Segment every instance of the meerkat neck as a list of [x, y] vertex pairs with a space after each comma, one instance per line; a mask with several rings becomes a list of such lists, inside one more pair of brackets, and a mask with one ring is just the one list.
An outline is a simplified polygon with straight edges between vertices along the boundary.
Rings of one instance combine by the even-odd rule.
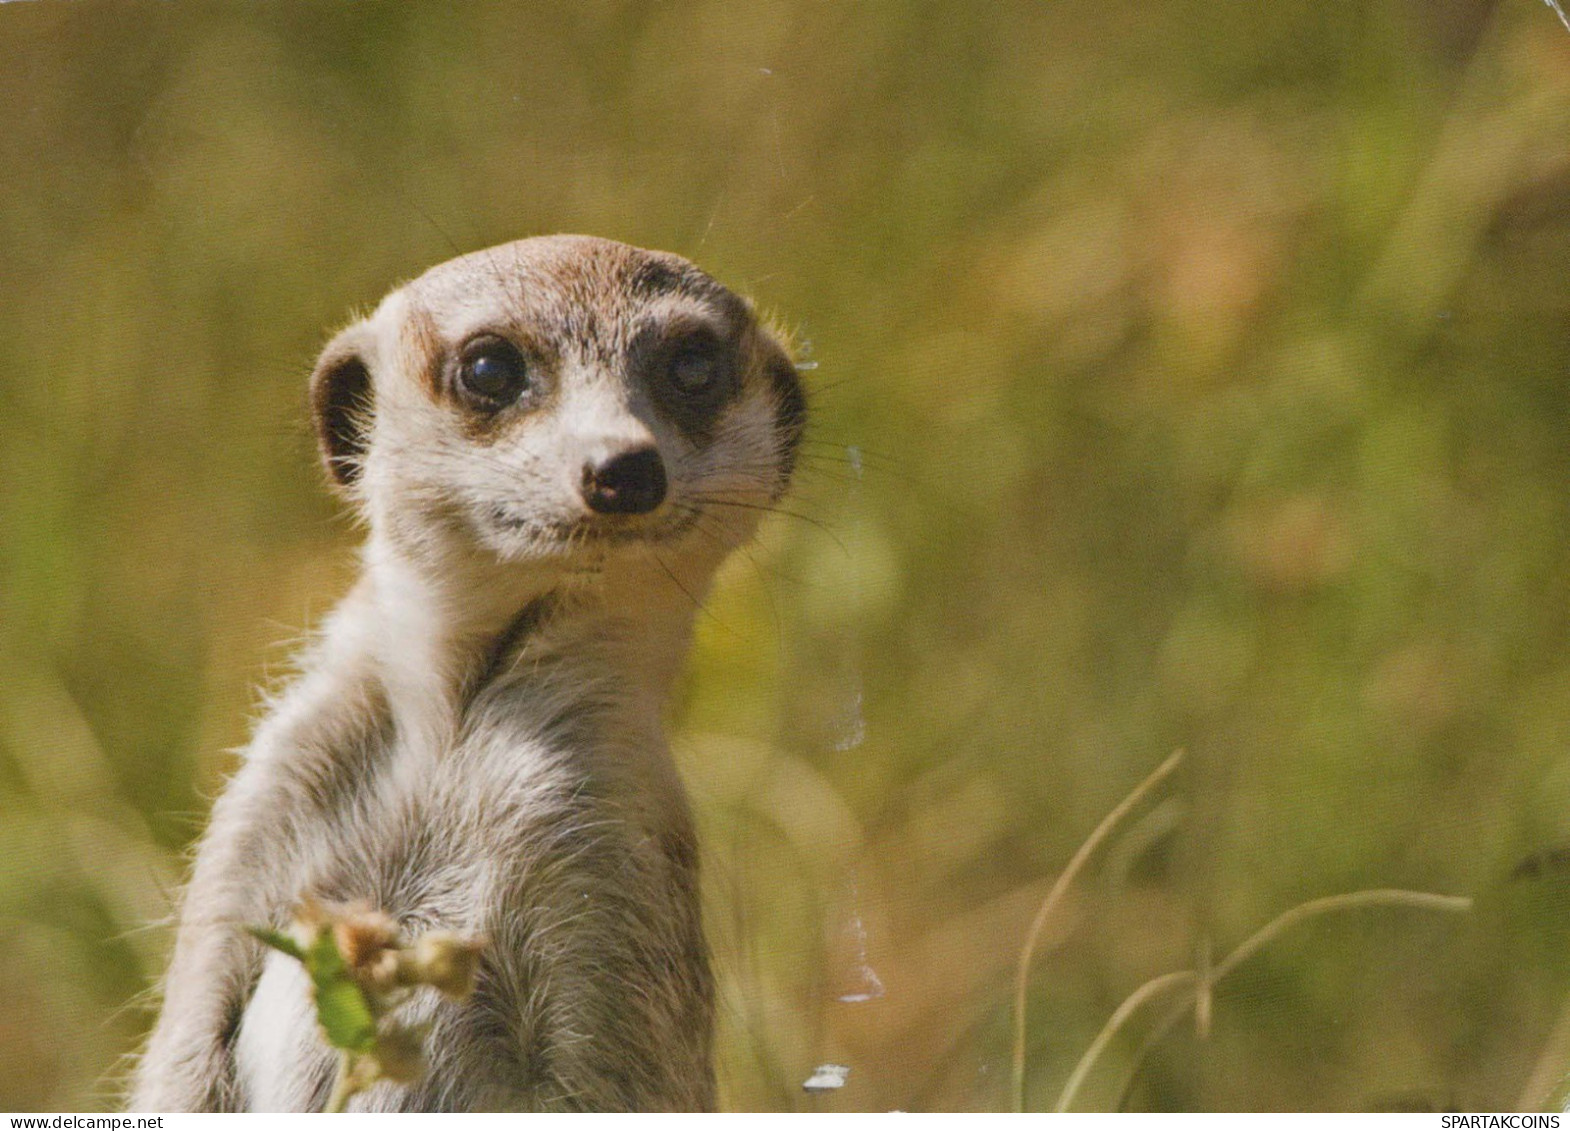
[[439, 753], [450, 745], [476, 692], [504, 669], [526, 691], [528, 671], [552, 672], [552, 702], [558, 702], [564, 683], [599, 696], [600, 703], [656, 724], [690, 641], [696, 604], [683, 589], [673, 601], [671, 579], [628, 568], [577, 586], [543, 571], [457, 563], [435, 571], [374, 540], [367, 546], [365, 578], [350, 599], [357, 606], [353, 621], [383, 685], [396, 729], [421, 749]]

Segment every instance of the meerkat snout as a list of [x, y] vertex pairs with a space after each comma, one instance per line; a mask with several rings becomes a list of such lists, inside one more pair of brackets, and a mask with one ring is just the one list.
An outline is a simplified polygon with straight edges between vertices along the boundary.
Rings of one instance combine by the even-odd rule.
[[663, 501], [667, 490], [667, 478], [663, 462], [656, 448], [644, 447], [621, 453], [603, 461], [586, 463], [583, 472], [582, 492], [586, 503], [595, 513], [609, 515], [616, 514], [637, 515], [652, 513]]

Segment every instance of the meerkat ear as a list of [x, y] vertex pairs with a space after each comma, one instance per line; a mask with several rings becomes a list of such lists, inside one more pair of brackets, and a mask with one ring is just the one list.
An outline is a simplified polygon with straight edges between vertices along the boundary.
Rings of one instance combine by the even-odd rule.
[[363, 320], [340, 332], [324, 349], [311, 376], [310, 393], [314, 418], [323, 460], [336, 485], [349, 489], [357, 479], [368, 443], [368, 430], [374, 407], [373, 392], [368, 358], [373, 341], [370, 326]]
[[771, 327], [762, 327], [760, 338], [761, 368], [774, 396], [780, 461], [779, 481], [775, 494], [777, 498], [784, 493], [792, 476], [808, 416], [807, 398], [786, 336]]

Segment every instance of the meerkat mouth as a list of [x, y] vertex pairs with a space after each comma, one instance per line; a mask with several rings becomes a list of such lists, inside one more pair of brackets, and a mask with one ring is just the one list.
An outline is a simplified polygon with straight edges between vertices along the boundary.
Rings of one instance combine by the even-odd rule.
[[656, 520], [640, 520], [633, 524], [618, 518], [589, 517], [573, 520], [543, 520], [537, 516], [512, 511], [504, 506], [494, 506], [488, 515], [494, 526], [507, 533], [529, 536], [543, 548], [551, 547], [563, 553], [639, 544], [665, 544], [685, 536], [701, 519], [702, 511], [690, 507], [673, 508], [666, 516]]

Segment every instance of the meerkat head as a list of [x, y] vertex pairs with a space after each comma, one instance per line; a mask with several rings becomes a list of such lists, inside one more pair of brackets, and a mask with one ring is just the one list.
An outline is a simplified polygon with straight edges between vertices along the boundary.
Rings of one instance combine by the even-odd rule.
[[757, 516], [786, 489], [806, 415], [795, 367], [782, 343], [760, 324], [749, 304], [680, 257], [586, 237], [544, 237], [512, 243], [445, 262], [390, 294], [371, 316], [345, 329], [327, 346], [312, 376], [313, 407], [326, 468], [368, 517], [373, 531], [408, 553], [457, 550], [503, 562], [591, 572], [609, 559], [650, 545], [730, 548], [749, 535]]

